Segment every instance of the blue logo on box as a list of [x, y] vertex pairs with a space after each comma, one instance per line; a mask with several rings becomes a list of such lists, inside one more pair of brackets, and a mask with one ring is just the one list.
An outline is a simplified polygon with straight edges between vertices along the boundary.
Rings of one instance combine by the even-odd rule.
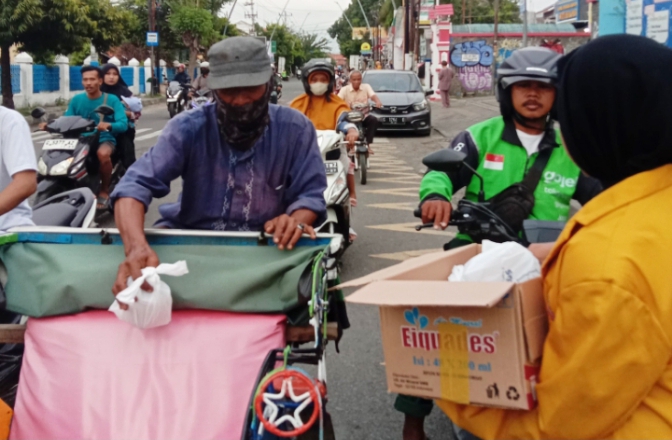
[[421, 329], [427, 328], [429, 321], [428, 316], [420, 315], [419, 308], [415, 307], [411, 310], [407, 310], [404, 312], [404, 316], [407, 322], [413, 325], [417, 326]]

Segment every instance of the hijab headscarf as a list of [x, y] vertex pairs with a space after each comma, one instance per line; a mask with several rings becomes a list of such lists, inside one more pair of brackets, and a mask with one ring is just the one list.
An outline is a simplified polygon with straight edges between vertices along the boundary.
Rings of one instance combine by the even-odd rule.
[[[114, 95], [121, 99], [121, 97], [128, 97], [132, 96], [132, 93], [123, 79], [117, 66], [113, 64], [109, 63], [103, 66], [101, 70], [103, 77], [103, 83], [101, 87], [102, 92]], [[116, 70], [117, 74], [119, 75], [119, 79], [117, 83], [113, 86], [107, 85], [104, 81], [104, 76], [112, 69]]]
[[610, 186], [635, 174], [656, 168], [672, 162], [672, 50], [652, 40], [643, 37], [627, 35], [604, 36], [579, 48], [560, 60], [558, 66], [560, 76], [557, 103], [558, 117], [567, 150], [578, 166], [590, 176], [600, 179], [605, 185]]

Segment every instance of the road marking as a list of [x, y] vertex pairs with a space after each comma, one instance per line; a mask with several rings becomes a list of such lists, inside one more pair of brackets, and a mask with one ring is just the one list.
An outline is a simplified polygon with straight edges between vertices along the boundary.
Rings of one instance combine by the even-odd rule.
[[402, 261], [420, 256], [431, 253], [442, 252], [442, 249], [438, 248], [431, 248], [433, 249], [412, 250], [393, 253], [373, 254], [369, 256], [376, 258], [387, 259], [397, 261]]
[[141, 129], [136, 129], [136, 134], [138, 134], [148, 131], [153, 130], [150, 128], [143, 128]]
[[149, 134], [138, 137], [135, 140], [136, 142], [145, 140], [157, 137], [162, 133], [162, 130], [158, 130]]
[[410, 175], [408, 176], [393, 177], [377, 178], [369, 178], [368, 181], [371, 182], [384, 182], [391, 183], [408, 184], [413, 183], [413, 181], [419, 182], [421, 180], [421, 176], [415, 175]]
[[389, 138], [379, 137], [375, 137], [372, 145], [375, 145], [381, 143], [390, 143], [390, 142]]
[[422, 229], [421, 231], [416, 231], [415, 228], [420, 222], [419, 219], [418, 221], [409, 223], [385, 224], [381, 225], [377, 225], [365, 226], [368, 228], [389, 231], [400, 232], [404, 232], [417, 234], [434, 235], [439, 235], [444, 237], [448, 239], [455, 237], [456, 233], [451, 231], [440, 231], [429, 228]]
[[35, 141], [44, 140], [52, 137], [52, 134], [50, 133], [40, 133], [37, 135], [33, 134], [32, 136], [32, 140]]
[[417, 186], [412, 187], [396, 188], [390, 188], [375, 190], [363, 190], [363, 192], [373, 194], [381, 194], [399, 196], [404, 196], [413, 198], [418, 199], [418, 192], [419, 190]]
[[369, 207], [383, 209], [389, 209], [407, 211], [413, 211], [417, 207], [417, 203], [411, 202], [398, 202], [396, 203], [384, 203], [368, 204], [364, 206]]

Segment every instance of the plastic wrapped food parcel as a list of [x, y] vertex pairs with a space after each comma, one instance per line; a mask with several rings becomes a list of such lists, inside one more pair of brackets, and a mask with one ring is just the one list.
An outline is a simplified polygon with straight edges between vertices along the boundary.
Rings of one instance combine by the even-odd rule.
[[[110, 290], [124, 253], [117, 231], [33, 228], [0, 237], [0, 257], [5, 273], [1, 275], [7, 311], [29, 316], [25, 336], [25, 350], [9, 439], [46, 438], [238, 438], [243, 426], [259, 370], [270, 350], [285, 347], [285, 323], [299, 324], [311, 294], [313, 263], [328, 251], [330, 238], [302, 239], [292, 252], [279, 251], [269, 238], [260, 239], [258, 234], [234, 234], [207, 232], [163, 231], [148, 234], [148, 241], [163, 262], [187, 261], [189, 273], [183, 276], [162, 278], [173, 292], [173, 320], [166, 326], [143, 330], [122, 321], [107, 310], [113, 300]], [[184, 420], [176, 420], [177, 414], [185, 414]]]

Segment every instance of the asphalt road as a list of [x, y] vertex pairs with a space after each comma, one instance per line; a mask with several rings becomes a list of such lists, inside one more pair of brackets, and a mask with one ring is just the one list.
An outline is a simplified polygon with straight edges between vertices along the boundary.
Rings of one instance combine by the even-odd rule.
[[[422, 253], [437, 250], [455, 233], [429, 230], [417, 233], [412, 227], [419, 221], [413, 217], [412, 212], [418, 201], [418, 188], [423, 170], [421, 160], [423, 156], [446, 145], [446, 140], [437, 134], [430, 137], [400, 136], [381, 134], [373, 145], [369, 183], [357, 189], [358, 207], [354, 208], [353, 225], [359, 236], [344, 256], [342, 278], [350, 280]], [[376, 307], [349, 305], [348, 312], [353, 327], [346, 332], [340, 346], [341, 354], [336, 354], [332, 347], [328, 364], [329, 390], [329, 406], [339, 439], [381, 439], [401, 439], [402, 415], [393, 409], [394, 395], [387, 393], [380, 336], [378, 311]], [[165, 105], [156, 105], [145, 109], [137, 126], [136, 149], [138, 157], [148, 150], [156, 141], [169, 118]], [[450, 423], [440, 410], [435, 409], [425, 425], [429, 438], [436, 440], [452, 439]], [[146, 226], [151, 226], [158, 218], [158, 206], [163, 203], [175, 201], [182, 183], [175, 181], [170, 194], [163, 199], [154, 201], [147, 215]], [[302, 92], [302, 85], [296, 78], [284, 83], [284, 94], [280, 104], [285, 104]], [[460, 131], [472, 123], [463, 117], [463, 112], [458, 105], [455, 112]], [[35, 146], [38, 155], [46, 135], [34, 134]], [[113, 220], [108, 216], [100, 221], [102, 227], [113, 227]], [[444, 109], [436, 109], [437, 116], [447, 117]], [[482, 118], [491, 116], [492, 110]]]

